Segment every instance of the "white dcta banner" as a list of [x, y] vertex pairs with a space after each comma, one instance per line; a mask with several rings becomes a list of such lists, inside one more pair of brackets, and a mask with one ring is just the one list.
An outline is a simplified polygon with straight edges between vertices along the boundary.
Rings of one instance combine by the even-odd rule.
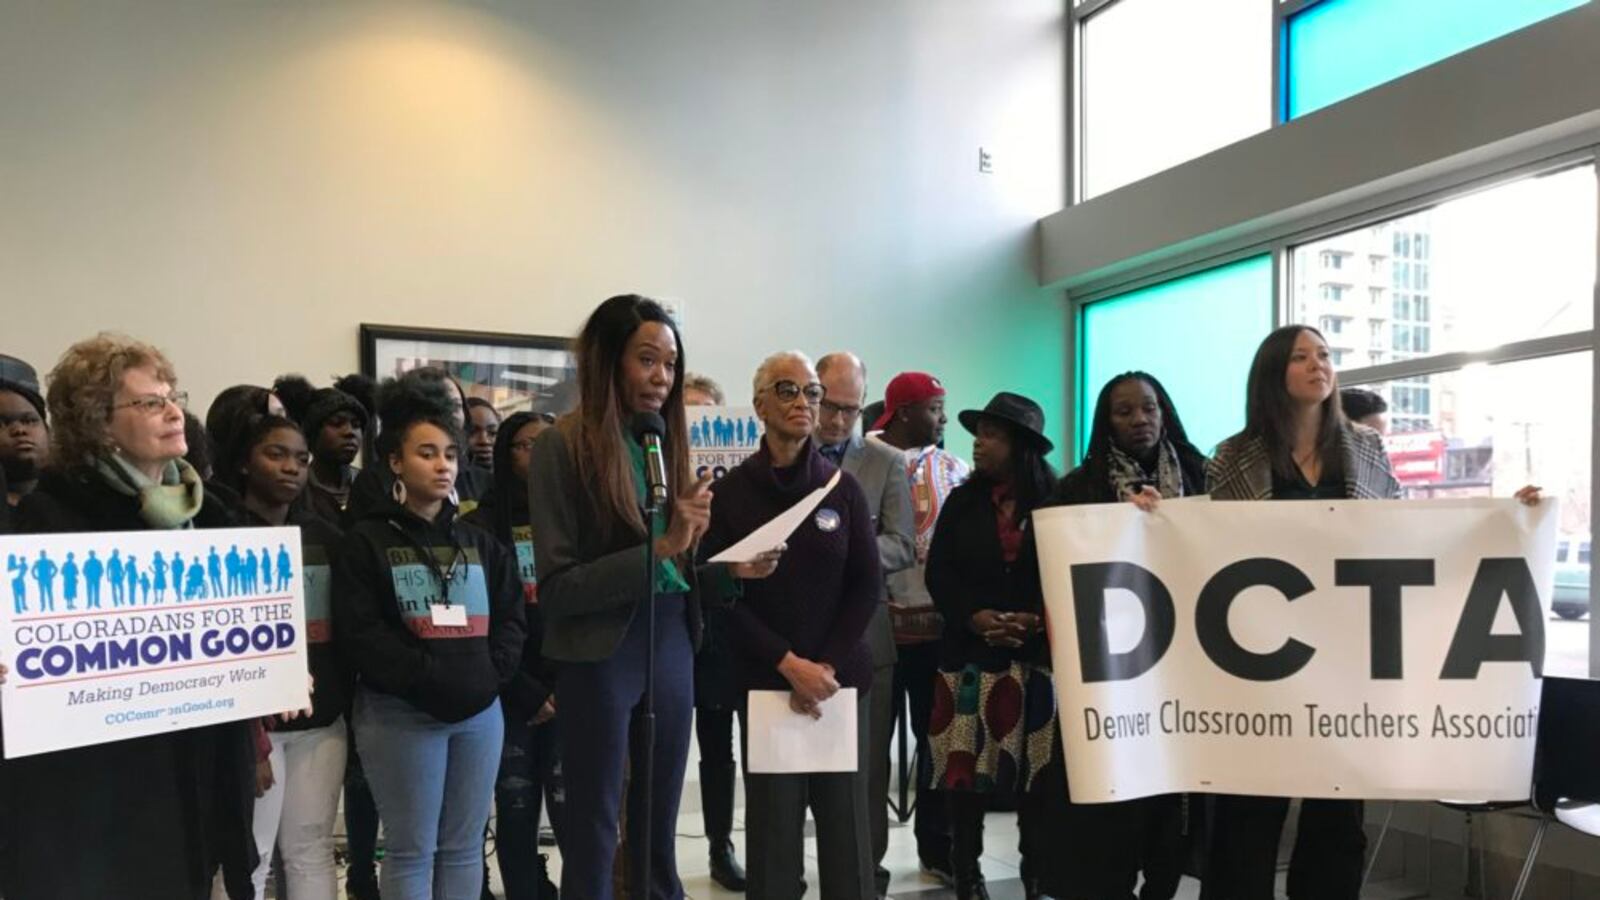
[[1075, 802], [1107, 802], [1182, 791], [1293, 797], [1494, 800], [1527, 798], [1530, 785], [1544, 647], [1544, 623], [1552, 586], [1557, 508], [1550, 498], [1534, 508], [1509, 500], [1222, 502], [1194, 499], [1167, 502], [1149, 515], [1126, 503], [1044, 509], [1034, 514], [1071, 794]]

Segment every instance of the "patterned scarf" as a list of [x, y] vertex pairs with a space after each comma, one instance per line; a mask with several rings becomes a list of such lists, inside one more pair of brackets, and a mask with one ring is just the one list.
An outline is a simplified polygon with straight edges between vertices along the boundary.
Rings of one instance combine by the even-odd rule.
[[101, 479], [117, 493], [139, 499], [140, 517], [153, 528], [165, 530], [187, 528], [202, 506], [204, 492], [199, 473], [181, 458], [165, 464], [160, 482], [154, 481], [126, 461], [120, 454], [114, 453], [95, 457], [94, 468]]
[[1136, 485], [1149, 484], [1157, 488], [1164, 500], [1184, 496], [1184, 487], [1181, 467], [1176, 450], [1168, 440], [1162, 439], [1158, 445], [1157, 458], [1157, 470], [1154, 479], [1138, 461], [1113, 444], [1110, 451], [1109, 473], [1113, 495], [1120, 500], [1126, 500]]

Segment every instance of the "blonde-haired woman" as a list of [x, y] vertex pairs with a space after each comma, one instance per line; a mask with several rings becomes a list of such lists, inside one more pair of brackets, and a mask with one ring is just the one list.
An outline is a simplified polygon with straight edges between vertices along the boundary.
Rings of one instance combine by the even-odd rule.
[[[255, 858], [251, 829], [256, 754], [247, 722], [187, 729], [6, 761], [10, 827], [1, 891], [15, 897], [207, 898], [213, 874], [221, 866], [244, 897]], [[18, 511], [22, 533], [170, 530], [227, 526], [228, 513], [206, 496], [199, 475], [185, 462], [184, 395], [170, 361], [155, 347], [122, 335], [102, 334], [70, 346], [50, 375], [47, 399], [52, 425], [52, 464]]]

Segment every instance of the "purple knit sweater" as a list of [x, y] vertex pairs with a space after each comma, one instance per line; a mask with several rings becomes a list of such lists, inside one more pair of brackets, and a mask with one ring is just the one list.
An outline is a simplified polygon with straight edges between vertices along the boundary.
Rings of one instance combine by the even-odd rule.
[[[786, 689], [790, 686], [775, 667], [787, 653], [834, 666], [839, 684], [864, 691], [871, 686], [872, 668], [863, 634], [880, 600], [881, 578], [874, 524], [865, 498], [855, 478], [846, 473], [813, 513], [788, 540], [786, 550], [775, 572], [766, 579], [743, 581], [743, 593], [731, 611], [732, 636], [742, 689]], [[766, 445], [714, 485], [711, 525], [700, 546], [704, 559], [721, 551], [828, 481], [836, 470], [808, 441], [795, 465], [775, 470]]]

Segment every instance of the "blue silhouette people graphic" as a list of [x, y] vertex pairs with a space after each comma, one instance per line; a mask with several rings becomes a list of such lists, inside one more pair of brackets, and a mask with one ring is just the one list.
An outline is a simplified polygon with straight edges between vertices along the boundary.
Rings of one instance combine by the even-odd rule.
[[90, 609], [101, 609], [100, 594], [101, 582], [104, 572], [104, 564], [98, 559], [94, 550], [90, 550], [87, 558], [82, 566], [82, 574], [84, 579], [86, 592], [86, 607]]
[[746, 444], [753, 445], [757, 442], [759, 434], [758, 423], [754, 417], [749, 418], [746, 430], [747, 439]]
[[697, 421], [690, 426], [690, 447], [698, 447], [702, 445], [700, 423]]
[[18, 554], [8, 554], [7, 565], [8, 574], [13, 578], [11, 583], [13, 595], [15, 614], [22, 614], [27, 612], [26, 591], [26, 579], [28, 568], [25, 558], [19, 559]]
[[61, 574], [63, 585], [63, 598], [65, 602], [67, 611], [74, 611], [78, 590], [78, 583], [80, 571], [73, 552], [68, 552], [66, 558], [61, 567]]
[[187, 599], [191, 601], [205, 597], [205, 572], [197, 562], [188, 566], [188, 577], [185, 595]]
[[293, 571], [291, 557], [284, 544], [280, 543], [277, 556], [277, 568], [278, 578], [277, 591], [283, 591], [288, 589], [293, 579]]
[[126, 601], [129, 606], [138, 605], [138, 587], [139, 571], [136, 558], [131, 552], [127, 557], [124, 566], [124, 571], [126, 582]]
[[40, 550], [37, 559], [32, 568], [32, 573], [38, 588], [39, 600], [39, 607], [41, 611], [54, 611], [54, 587], [53, 583], [59, 571], [59, 566], [49, 558], [44, 550]]
[[168, 566], [161, 553], [156, 551], [153, 558], [152, 567], [154, 578], [153, 584], [156, 604], [164, 603], [164, 596], [167, 585]]
[[[219, 597], [223, 596], [223, 589], [221, 577], [222, 571], [221, 559], [214, 545], [209, 548], [209, 552], [206, 563], [206, 570], [209, 577], [211, 595]], [[194, 565], [199, 566], [198, 556]]]
[[271, 559], [266, 548], [262, 548], [259, 552], [260, 567], [262, 580], [261, 589], [263, 592], [271, 590], [274, 583], [272, 574]]
[[745, 442], [745, 425], [742, 419], [736, 423], [736, 435], [738, 444], [742, 446]]
[[225, 561], [227, 576], [227, 596], [237, 595], [241, 589], [241, 583], [242, 563], [237, 546], [233, 544], [226, 556]]
[[113, 550], [107, 569], [111, 587], [113, 607], [119, 607], [123, 606], [123, 588], [124, 566], [118, 550]]
[[[172, 578], [172, 583], [175, 596], [175, 602], [181, 602], [185, 599], [183, 574], [185, 566], [180, 553], [174, 552], [171, 557], [170, 566]], [[191, 566], [198, 569], [198, 561]]]
[[140, 573], [139, 582], [143, 605], [150, 605], [151, 601], [150, 595], [152, 586], [150, 576], [148, 572]]

